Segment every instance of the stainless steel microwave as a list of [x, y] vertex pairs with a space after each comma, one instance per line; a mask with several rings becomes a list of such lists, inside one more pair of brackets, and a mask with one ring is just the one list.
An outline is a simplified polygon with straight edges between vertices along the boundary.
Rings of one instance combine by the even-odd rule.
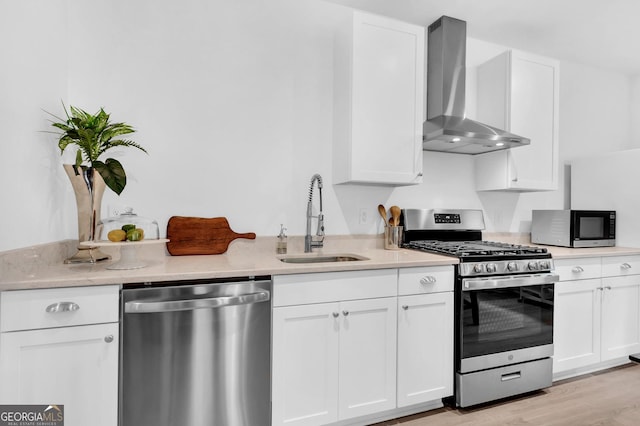
[[532, 218], [531, 243], [569, 247], [596, 247], [615, 246], [616, 211], [600, 210], [533, 210]]

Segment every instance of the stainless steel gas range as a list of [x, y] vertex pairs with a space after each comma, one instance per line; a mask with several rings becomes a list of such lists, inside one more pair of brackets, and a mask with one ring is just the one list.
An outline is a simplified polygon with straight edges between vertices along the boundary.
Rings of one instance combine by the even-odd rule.
[[553, 329], [554, 283], [560, 278], [553, 273], [553, 261], [546, 249], [481, 240], [484, 221], [481, 210], [428, 210], [406, 209], [403, 213], [404, 247], [458, 258], [455, 276], [455, 404], [462, 408], [548, 387], [552, 382]]

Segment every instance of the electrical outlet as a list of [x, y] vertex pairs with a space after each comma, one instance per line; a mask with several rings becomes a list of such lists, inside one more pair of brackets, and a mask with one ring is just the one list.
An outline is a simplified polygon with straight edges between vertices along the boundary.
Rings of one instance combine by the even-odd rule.
[[359, 213], [358, 220], [359, 224], [363, 225], [368, 223], [368, 212], [366, 208], [361, 208], [359, 209]]

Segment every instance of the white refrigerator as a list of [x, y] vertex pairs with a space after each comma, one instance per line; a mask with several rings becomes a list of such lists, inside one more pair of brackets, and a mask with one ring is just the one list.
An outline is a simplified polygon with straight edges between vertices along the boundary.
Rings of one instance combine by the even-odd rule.
[[617, 211], [616, 234], [616, 245], [624, 247], [640, 247], [640, 149], [634, 149], [600, 154], [576, 159], [571, 161], [571, 209], [592, 210], [613, 210]]

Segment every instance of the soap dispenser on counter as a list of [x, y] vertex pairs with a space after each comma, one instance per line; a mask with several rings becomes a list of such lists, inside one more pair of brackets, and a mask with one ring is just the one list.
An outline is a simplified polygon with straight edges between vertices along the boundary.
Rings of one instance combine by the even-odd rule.
[[287, 252], [287, 235], [285, 234], [286, 228], [284, 228], [283, 224], [281, 224], [281, 228], [278, 237], [276, 249], [277, 254], [286, 254]]

